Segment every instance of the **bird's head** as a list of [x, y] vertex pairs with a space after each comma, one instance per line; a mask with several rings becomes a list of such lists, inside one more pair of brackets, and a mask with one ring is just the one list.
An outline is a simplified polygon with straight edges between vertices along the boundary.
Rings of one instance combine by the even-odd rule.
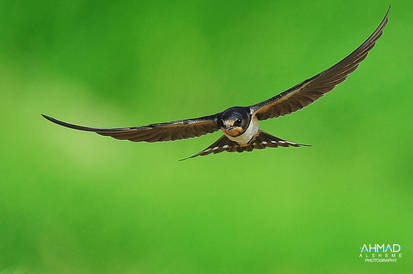
[[245, 111], [239, 110], [229, 109], [225, 111], [224, 111], [221, 117], [220, 122], [221, 129], [228, 135], [235, 137], [240, 135], [244, 133], [248, 126], [249, 122], [249, 116], [247, 112]]

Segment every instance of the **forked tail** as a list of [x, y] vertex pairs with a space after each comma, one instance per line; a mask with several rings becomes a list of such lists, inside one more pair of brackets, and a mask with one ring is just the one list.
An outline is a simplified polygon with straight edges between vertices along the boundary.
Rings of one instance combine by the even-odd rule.
[[309, 145], [296, 143], [279, 138], [271, 135], [261, 130], [260, 130], [256, 136], [246, 145], [242, 146], [235, 142], [230, 140], [224, 135], [211, 145], [202, 151], [196, 154], [180, 160], [185, 160], [191, 158], [199, 156], [204, 156], [212, 153], [216, 154], [224, 151], [231, 152], [238, 152], [251, 151], [254, 149], [263, 149], [267, 147], [275, 148], [279, 146], [286, 147], [292, 146], [296, 147], [305, 146], [311, 146]]

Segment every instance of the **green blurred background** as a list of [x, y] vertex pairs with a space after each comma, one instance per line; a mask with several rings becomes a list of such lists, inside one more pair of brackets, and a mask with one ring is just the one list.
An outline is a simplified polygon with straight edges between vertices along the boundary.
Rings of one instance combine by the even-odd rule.
[[[194, 139], [165, 143], [133, 143], [62, 128], [41, 118], [41, 112], [70, 122], [99, 127], [133, 126], [212, 114], [234, 105], [249, 105], [268, 98], [327, 68], [344, 57], [366, 39], [382, 19], [389, 1], [163, 1], [4, 1], [0, 3], [1, 166], [0, 195], [0, 273], [352, 273], [412, 273], [413, 223], [412, 118], [413, 2], [394, 0], [389, 22], [382, 37], [358, 70], [332, 92], [313, 105], [292, 115], [260, 123], [263, 129], [277, 136], [296, 142], [309, 143], [312, 147], [269, 149], [245, 153], [224, 153], [180, 162], [176, 160], [197, 153], [221, 136], [221, 132]], [[398, 242], [403, 248], [403, 257], [396, 263], [366, 263], [358, 257], [361, 244]]]

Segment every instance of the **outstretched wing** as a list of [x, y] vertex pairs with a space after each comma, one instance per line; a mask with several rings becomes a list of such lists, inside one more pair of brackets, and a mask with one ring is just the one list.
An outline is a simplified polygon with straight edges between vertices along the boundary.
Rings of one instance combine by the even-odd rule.
[[218, 113], [214, 115], [201, 117], [200, 118], [190, 119], [164, 123], [152, 124], [146, 126], [122, 128], [93, 128], [75, 125], [64, 122], [45, 115], [41, 115], [50, 121], [63, 126], [74, 129], [86, 131], [92, 131], [105, 136], [110, 136], [117, 139], [125, 139], [136, 142], [143, 141], [148, 142], [169, 141], [196, 137], [219, 130], [219, 126], [217, 122]]
[[383, 20], [377, 28], [364, 43], [344, 59], [328, 69], [281, 93], [265, 101], [249, 107], [256, 115], [259, 120], [263, 120], [288, 114], [297, 111], [310, 104], [334, 88], [338, 84], [345, 80], [348, 75], [356, 69], [361, 61], [365, 59], [368, 53], [373, 47], [380, 36], [388, 20], [388, 15], [391, 8], [390, 6]]

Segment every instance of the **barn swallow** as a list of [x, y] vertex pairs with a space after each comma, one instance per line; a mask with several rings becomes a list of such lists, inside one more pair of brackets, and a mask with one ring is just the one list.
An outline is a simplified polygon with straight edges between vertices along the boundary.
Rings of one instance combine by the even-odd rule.
[[259, 121], [282, 116], [299, 110], [312, 103], [331, 90], [338, 84], [345, 80], [349, 74], [355, 70], [361, 61], [365, 59], [368, 53], [374, 46], [388, 20], [388, 15], [391, 8], [389, 7], [384, 18], [376, 29], [364, 43], [341, 61], [324, 71], [263, 102], [254, 105], [243, 107], [232, 107], [216, 114], [197, 118], [125, 128], [92, 128], [67, 123], [45, 115], [43, 117], [55, 123], [69, 128], [86, 131], [92, 131], [104, 136], [110, 136], [117, 139], [125, 139], [137, 142], [143, 141], [150, 142], [170, 141], [196, 137], [222, 129], [224, 135], [211, 145], [200, 152], [185, 159], [226, 151], [233, 152], [251, 151], [255, 149], [262, 149], [267, 147], [290, 146], [298, 147], [304, 145], [285, 140], [271, 135], [261, 130], [259, 126]]

